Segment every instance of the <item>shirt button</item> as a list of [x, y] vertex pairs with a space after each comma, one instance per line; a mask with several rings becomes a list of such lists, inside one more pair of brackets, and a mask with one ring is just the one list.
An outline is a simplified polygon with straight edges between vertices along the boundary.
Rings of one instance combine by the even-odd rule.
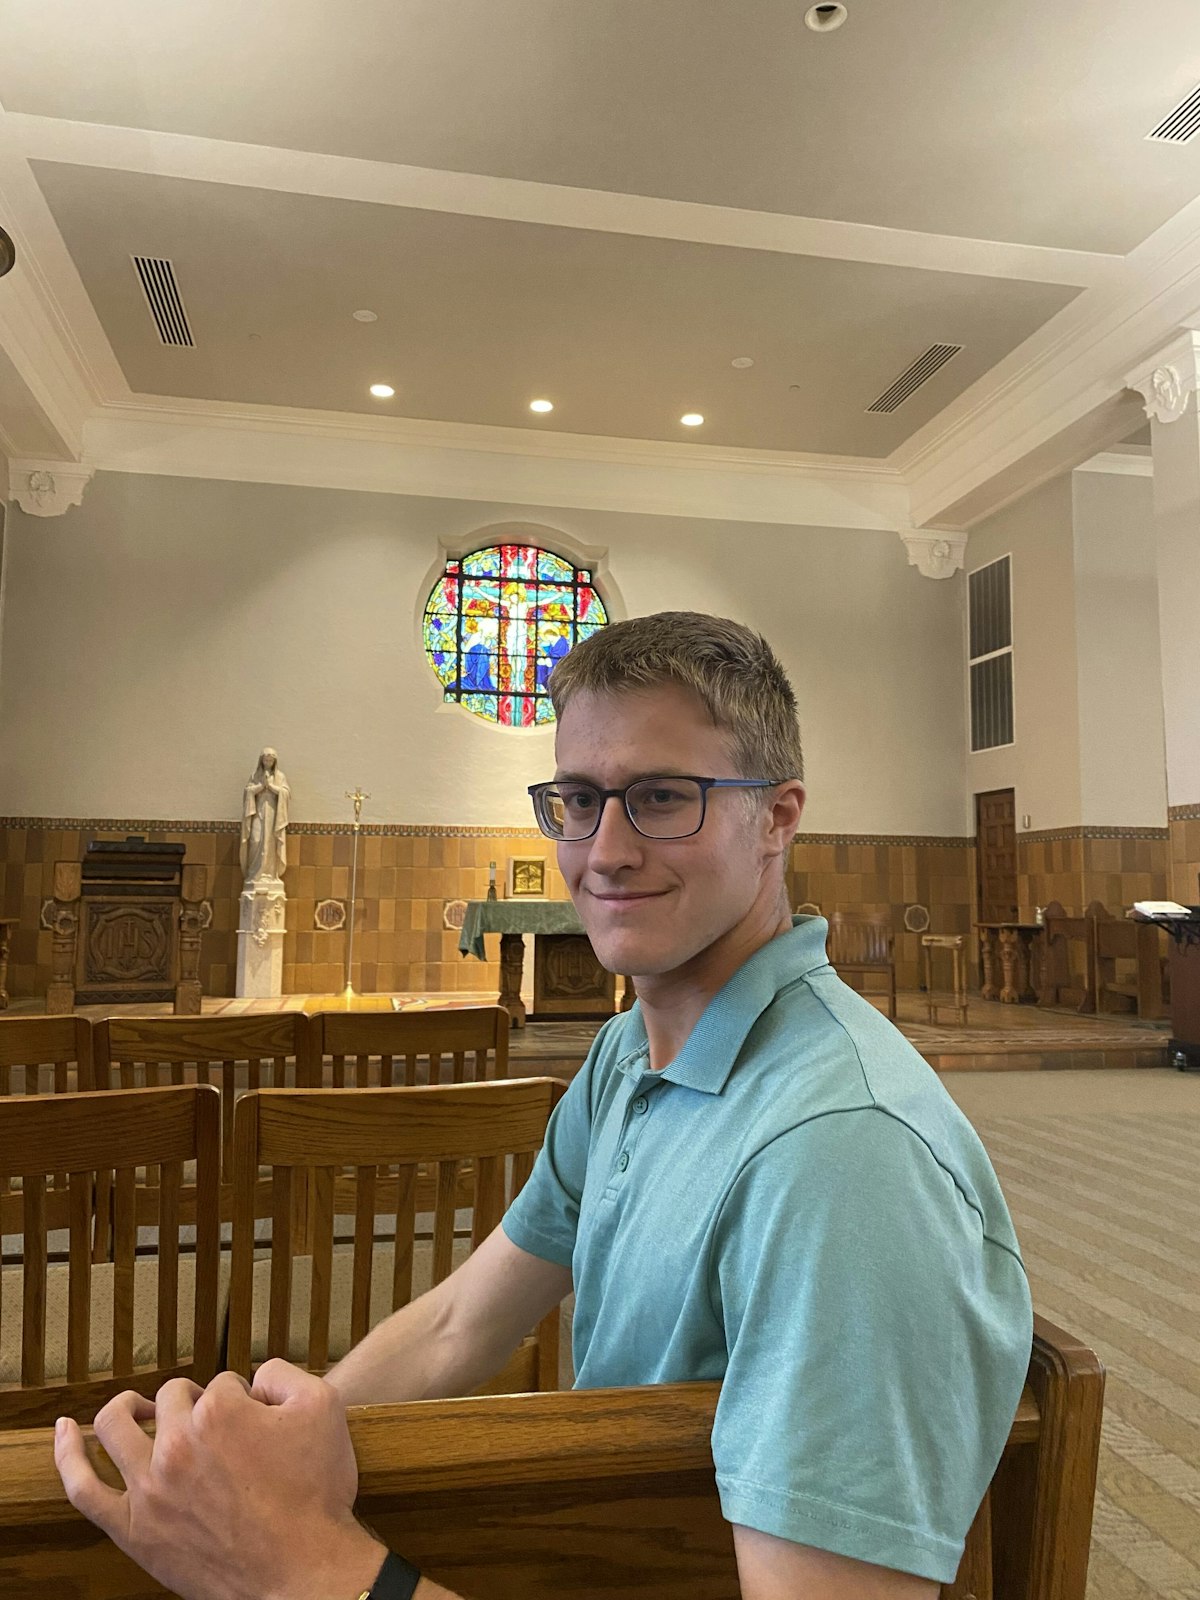
[[623, 1151], [620, 1156], [617, 1163], [618, 1171], [624, 1173], [629, 1166], [630, 1158], [628, 1151]]
[[648, 1109], [648, 1098], [644, 1095], [639, 1095], [633, 1102], [633, 1111], [640, 1115], [645, 1113]]

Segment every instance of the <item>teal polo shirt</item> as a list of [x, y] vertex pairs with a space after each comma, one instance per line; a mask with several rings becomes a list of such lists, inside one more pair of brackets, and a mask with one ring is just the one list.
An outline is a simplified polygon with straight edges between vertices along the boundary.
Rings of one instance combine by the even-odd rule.
[[945, 1583], [955, 1577], [967, 1530], [998, 1462], [1026, 1375], [1032, 1336], [1031, 1302], [1013, 1226], [986, 1151], [929, 1066], [882, 1014], [839, 980], [825, 957], [826, 921], [804, 917], [752, 956], [711, 1001], [675, 1061], [653, 1073], [639, 1007], [606, 1023], [552, 1118], [531, 1178], [503, 1218], [504, 1230], [518, 1248], [571, 1268], [575, 1285], [574, 1352], [578, 1388], [723, 1379], [712, 1438], [718, 1490], [727, 1521]]

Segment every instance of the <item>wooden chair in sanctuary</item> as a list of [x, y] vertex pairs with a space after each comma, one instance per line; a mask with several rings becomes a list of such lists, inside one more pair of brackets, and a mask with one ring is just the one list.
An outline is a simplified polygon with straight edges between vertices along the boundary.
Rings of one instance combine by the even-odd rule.
[[[720, 1514], [709, 1443], [718, 1390], [714, 1383], [635, 1389], [512, 1395], [351, 1410], [348, 1416], [360, 1473], [358, 1512], [386, 1541], [457, 1592], [497, 1600], [608, 1600], [736, 1600], [738, 1589], [730, 1530]], [[942, 1590], [946, 1600], [1085, 1600], [1104, 1378], [1094, 1354], [1039, 1317], [1027, 1382], [1000, 1465], [973, 1525], [956, 1581]], [[140, 1600], [163, 1592], [68, 1504], [54, 1468], [51, 1435], [34, 1431], [0, 1437], [0, 1592], [16, 1600], [67, 1592], [76, 1600]], [[120, 1482], [93, 1439], [92, 1457], [112, 1482]]]
[[[386, 1316], [442, 1280], [492, 1231], [532, 1170], [551, 1112], [566, 1088], [556, 1079], [538, 1078], [449, 1085], [356, 1089], [264, 1091], [243, 1096], [235, 1114], [235, 1205], [227, 1365], [247, 1376], [260, 1362], [276, 1354], [322, 1372]], [[495, 1382], [504, 1390], [557, 1388], [559, 1312], [555, 1308]], [[266, 1171], [273, 1198], [270, 1246], [256, 1245], [255, 1219], [263, 1213], [256, 1193]], [[294, 1186], [307, 1182], [307, 1237], [297, 1238]], [[427, 1231], [420, 1230], [423, 1185], [432, 1192]], [[338, 1223], [351, 1234], [351, 1243], [336, 1242]]]
[[92, 1026], [86, 1019], [77, 1016], [10, 1017], [0, 1019], [0, 1095], [21, 1094], [60, 1093], [92, 1087]]
[[1093, 921], [1093, 990], [1097, 1012], [1103, 1013], [1132, 1012], [1142, 1019], [1163, 1018], [1169, 1014], [1164, 992], [1164, 969], [1167, 964], [1162, 945], [1162, 931], [1154, 925], [1113, 915], [1100, 901], [1092, 901], [1083, 914]]
[[[235, 1016], [120, 1017], [101, 1021], [95, 1028], [94, 1079], [97, 1089], [145, 1087], [192, 1082], [212, 1084], [220, 1091], [221, 1155], [220, 1209], [222, 1222], [233, 1221], [233, 1127], [235, 1102], [242, 1093], [264, 1087], [287, 1087], [303, 1081], [308, 1056], [306, 1019], [300, 1012]], [[142, 1173], [135, 1194], [141, 1224], [151, 1223], [158, 1205], [156, 1172]], [[179, 1201], [186, 1221], [194, 1200], [194, 1185], [187, 1173]], [[102, 1212], [97, 1232], [97, 1247], [102, 1255], [108, 1242]]]
[[[0, 1098], [0, 1224], [5, 1250], [0, 1272], [0, 1428], [39, 1426], [64, 1413], [86, 1421], [114, 1394], [130, 1387], [150, 1396], [171, 1376], [186, 1376], [204, 1384], [216, 1371], [218, 1324], [223, 1313], [218, 1234], [220, 1104], [215, 1088], [194, 1085], [102, 1093], [86, 1092]], [[138, 1249], [137, 1170], [151, 1163], [159, 1173], [153, 1250]], [[112, 1200], [112, 1259], [94, 1263], [92, 1236], [101, 1177]], [[184, 1163], [194, 1166], [194, 1194], [186, 1253], [180, 1250]], [[66, 1231], [67, 1260], [49, 1261], [49, 1235], [55, 1227]], [[60, 1190], [47, 1188], [52, 1174], [65, 1175]]]
[[[844, 980], [882, 978], [885, 986], [876, 992], [887, 996], [887, 1014], [893, 1022], [897, 1016], [896, 974], [893, 933], [889, 914], [885, 912], [864, 915], [835, 911], [828, 915], [829, 930], [827, 948], [830, 963]], [[869, 998], [873, 992], [864, 983], [862, 991]]]
[[357, 1087], [451, 1083], [507, 1077], [510, 1017], [499, 1005], [419, 1012], [318, 1012], [309, 1019], [310, 1072], [305, 1081], [315, 1087]]

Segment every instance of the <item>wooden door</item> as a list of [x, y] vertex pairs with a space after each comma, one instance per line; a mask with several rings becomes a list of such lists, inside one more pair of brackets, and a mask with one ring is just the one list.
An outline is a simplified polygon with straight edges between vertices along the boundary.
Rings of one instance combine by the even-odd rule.
[[1013, 921], [1018, 918], [1015, 825], [1015, 795], [1012, 788], [976, 794], [977, 894], [978, 916], [981, 922]]

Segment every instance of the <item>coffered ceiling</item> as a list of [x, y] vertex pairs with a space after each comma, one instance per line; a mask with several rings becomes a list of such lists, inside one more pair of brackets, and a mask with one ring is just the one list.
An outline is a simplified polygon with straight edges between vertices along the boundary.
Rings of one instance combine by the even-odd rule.
[[[0, 221], [18, 241], [19, 266], [0, 286], [0, 452], [79, 458], [123, 416], [200, 419], [410, 440], [436, 424], [438, 445], [606, 457], [617, 441], [671, 463], [730, 461], [758, 470], [886, 472], [911, 489], [913, 521], [969, 521], [988, 473], [1010, 476], [1021, 450], [1045, 463], [1125, 437], [1138, 424], [1122, 372], [1200, 307], [1200, 138], [1174, 146], [1144, 137], [1200, 80], [1200, 17], [1193, 0], [1012, 0], [988, 7], [957, 0], [849, 0], [846, 25], [825, 36], [804, 27], [804, 4], [770, 0], [248, 0], [0, 0]], [[131, 259], [139, 254], [171, 261], [195, 345], [174, 349], [160, 340]], [[962, 348], [892, 412], [867, 409], [931, 345]], [[1092, 365], [1066, 393], [1057, 379], [1086, 350]], [[385, 402], [367, 393], [379, 381], [396, 390]]]

